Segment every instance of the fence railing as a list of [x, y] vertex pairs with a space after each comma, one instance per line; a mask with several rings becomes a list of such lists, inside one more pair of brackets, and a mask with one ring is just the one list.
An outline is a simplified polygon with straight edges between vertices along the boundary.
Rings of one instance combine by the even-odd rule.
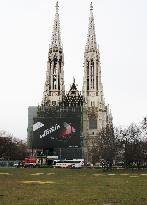
[[13, 166], [19, 162], [20, 161], [14, 160], [3, 160], [1, 161], [0, 159], [0, 167], [15, 167]]

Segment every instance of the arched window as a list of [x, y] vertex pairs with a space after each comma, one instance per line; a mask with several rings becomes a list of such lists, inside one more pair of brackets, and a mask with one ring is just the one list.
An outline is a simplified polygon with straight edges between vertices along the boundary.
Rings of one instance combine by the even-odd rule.
[[97, 119], [95, 118], [89, 118], [89, 129], [97, 129]]

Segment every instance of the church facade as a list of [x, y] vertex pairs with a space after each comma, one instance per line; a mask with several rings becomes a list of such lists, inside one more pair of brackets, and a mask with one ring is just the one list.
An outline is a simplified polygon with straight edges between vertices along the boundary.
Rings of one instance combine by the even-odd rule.
[[105, 105], [103, 90], [103, 86], [101, 80], [101, 70], [99, 49], [97, 45], [93, 12], [93, 6], [91, 2], [90, 7], [90, 12], [87, 41], [84, 53], [84, 65], [83, 84], [82, 91], [78, 91], [74, 79], [69, 91], [70, 92], [65, 92], [64, 76], [64, 54], [61, 39], [59, 15], [59, 7], [57, 1], [56, 6], [56, 10], [51, 41], [49, 48], [47, 65], [46, 78], [42, 101], [38, 107], [29, 107], [29, 112], [34, 114], [29, 114], [28, 133], [28, 142], [30, 142], [30, 147], [40, 150], [50, 150], [47, 154], [57, 155], [64, 158], [85, 158], [86, 162], [90, 160], [90, 156], [88, 152], [89, 148], [92, 146], [91, 141], [92, 139], [97, 137], [100, 130], [108, 125], [112, 125], [112, 116], [108, 106]]

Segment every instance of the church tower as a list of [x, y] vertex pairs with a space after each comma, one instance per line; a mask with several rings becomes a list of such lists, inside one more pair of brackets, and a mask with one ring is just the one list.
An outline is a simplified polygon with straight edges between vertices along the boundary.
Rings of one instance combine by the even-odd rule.
[[[99, 47], [97, 46], [95, 28], [93, 12], [93, 6], [91, 1], [90, 8], [90, 12], [89, 23], [87, 41], [85, 48], [84, 57], [84, 71], [83, 86], [83, 90], [82, 90], [85, 101], [85, 105], [84, 108], [86, 115], [82, 118], [86, 121], [83, 122], [85, 127], [84, 130], [84, 135], [93, 137], [94, 136], [98, 136], [98, 132], [104, 127], [108, 124], [112, 123], [112, 117], [108, 106], [105, 106], [105, 103], [103, 93], [103, 86], [101, 80], [101, 71], [100, 58]], [[87, 126], [87, 131], [86, 129]]]
[[88, 30], [87, 41], [85, 48], [84, 57], [84, 69], [83, 88], [82, 90], [84, 99], [83, 114], [83, 154], [86, 161], [92, 161], [91, 149], [92, 149], [94, 141], [96, 140], [99, 135], [99, 132], [108, 125], [112, 126], [112, 116], [110, 111], [109, 110], [109, 106], [106, 106], [105, 103], [103, 93], [103, 86], [101, 80], [101, 71], [100, 58], [99, 47], [97, 46], [95, 28], [93, 12], [93, 6], [91, 1], [90, 8], [90, 13]]
[[59, 10], [58, 1], [56, 4], [56, 10], [53, 28], [51, 43], [49, 46], [48, 59], [47, 64], [46, 79], [44, 89], [42, 104], [48, 106], [58, 106], [60, 101], [61, 103], [62, 97], [65, 91], [64, 80], [64, 68], [63, 70], [64, 64], [64, 58], [63, 49], [61, 41], [60, 28], [59, 14]]
[[93, 7], [91, 2], [90, 9], [89, 25], [88, 32], [87, 41], [85, 49], [84, 58], [84, 74], [83, 91], [83, 95], [85, 96], [87, 104], [87, 107], [97, 107], [101, 105], [99, 104], [104, 104], [103, 93], [103, 89], [101, 81], [101, 76], [100, 57], [99, 49], [96, 42], [96, 40], [95, 27], [93, 13]]

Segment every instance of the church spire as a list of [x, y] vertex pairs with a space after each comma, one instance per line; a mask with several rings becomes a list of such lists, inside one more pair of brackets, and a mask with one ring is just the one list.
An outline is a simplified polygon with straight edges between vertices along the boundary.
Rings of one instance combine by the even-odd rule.
[[97, 47], [96, 38], [95, 28], [93, 10], [93, 5], [91, 1], [90, 8], [90, 12], [89, 23], [88, 32], [87, 41], [85, 49], [84, 58], [84, 70], [83, 89], [83, 94], [86, 100], [88, 108], [94, 105], [98, 107], [100, 103], [103, 103], [103, 90], [101, 80], [101, 72], [100, 59], [99, 48]]
[[47, 65], [46, 80], [44, 88], [43, 100], [43, 104], [51, 106], [58, 105], [60, 104], [58, 103], [62, 100], [62, 96], [65, 90], [64, 83], [64, 55], [62, 46], [61, 41], [60, 28], [59, 15], [59, 11], [58, 0], [56, 3], [56, 10], [54, 22], [52, 35], [51, 42], [50, 47], [49, 45], [48, 60]]
[[94, 18], [93, 13], [93, 5], [91, 1], [90, 8], [90, 13], [89, 22], [88, 33], [87, 37], [86, 50], [89, 51], [93, 51], [97, 49], [96, 37], [95, 30]]
[[90, 11], [93, 11], [93, 5], [91, 1], [90, 6]]
[[53, 48], [60, 48], [62, 47], [61, 42], [60, 27], [59, 13], [59, 9], [58, 0], [56, 3], [56, 10], [54, 22], [52, 36], [51, 43], [50, 47]]

